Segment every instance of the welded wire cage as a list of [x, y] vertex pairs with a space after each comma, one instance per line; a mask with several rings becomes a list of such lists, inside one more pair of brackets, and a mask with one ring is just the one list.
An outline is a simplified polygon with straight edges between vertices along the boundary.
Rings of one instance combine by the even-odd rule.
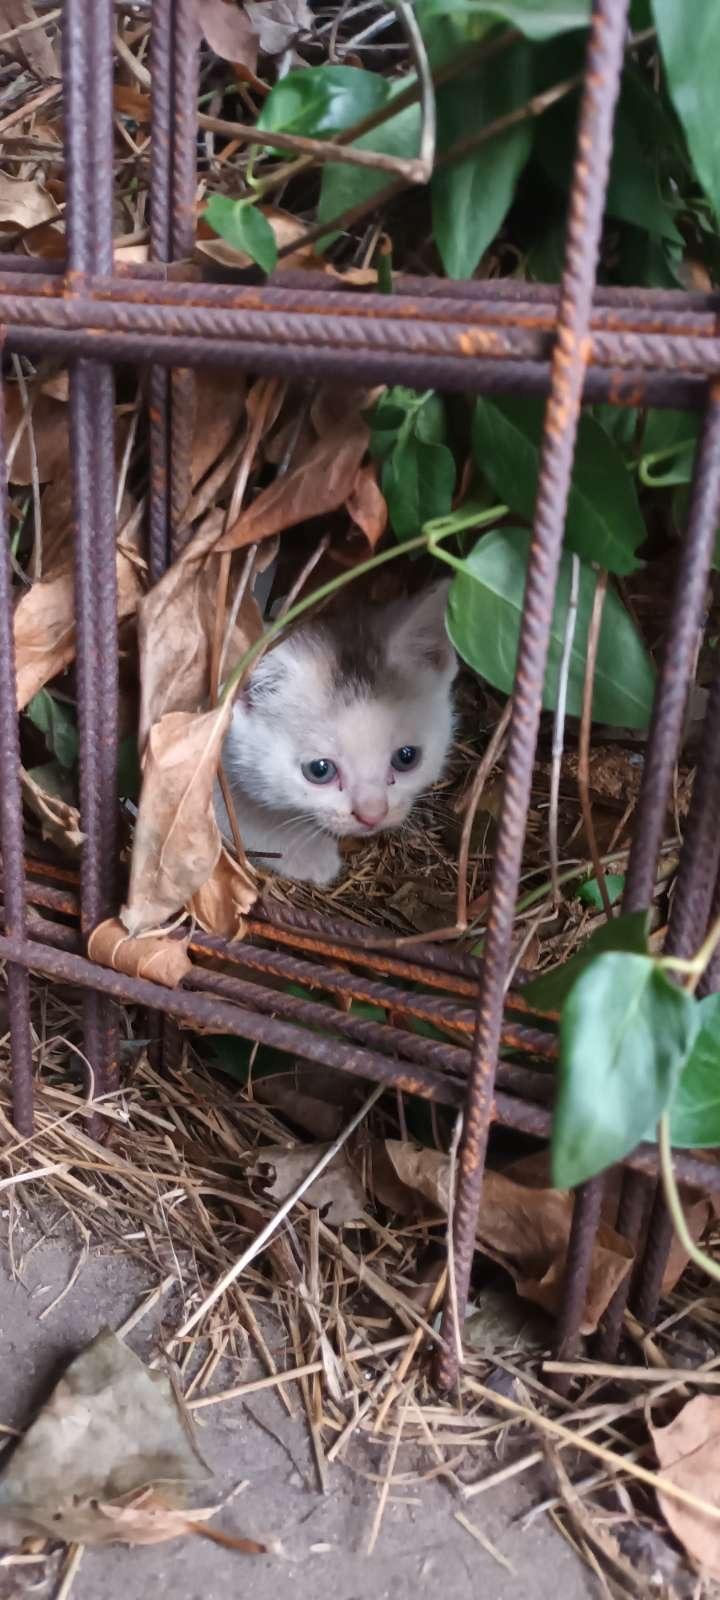
[[[24, 858], [7, 497], [3, 489], [0, 576], [0, 757], [4, 924], [0, 954], [6, 964], [16, 1126], [26, 1135], [33, 1119], [29, 973], [84, 991], [84, 1047], [98, 1095], [116, 1085], [117, 1003], [132, 1002], [185, 1027], [216, 1028], [465, 1110], [454, 1214], [454, 1288], [446, 1303], [440, 1381], [451, 1384], [456, 1356], [452, 1316], [462, 1318], [467, 1297], [489, 1128], [496, 1122], [542, 1139], [551, 1131], [552, 1076], [497, 1059], [502, 1044], [554, 1064], [555, 1034], [528, 1023], [520, 987], [505, 994], [546, 660], [579, 412], [583, 401], [704, 409], [705, 416], [634, 825], [624, 907], [639, 910], [650, 904], [702, 616], [720, 504], [719, 297], [710, 294], [594, 288], [627, 17], [627, 0], [594, 0], [560, 290], [510, 281], [401, 280], [391, 298], [292, 273], [265, 287], [174, 281], [171, 264], [190, 255], [194, 236], [198, 41], [192, 0], [154, 0], [152, 8], [152, 260], [148, 266], [114, 269], [112, 233], [112, 0], [64, 0], [63, 19], [67, 259], [55, 271], [14, 255], [0, 258], [0, 314], [5, 352], [62, 356], [70, 370], [82, 854], [79, 898]], [[88, 935], [117, 909], [118, 634], [115, 557], [114, 366], [134, 362], [146, 373], [151, 460], [148, 556], [151, 581], [174, 559], [186, 499], [192, 400], [187, 370], [210, 365], [240, 371], [489, 393], [547, 393], [547, 408], [484, 960], [430, 944], [400, 952], [395, 936], [269, 903], [253, 912], [242, 946], [195, 933], [193, 974], [176, 990], [111, 971], [86, 957]], [[720, 676], [712, 689], [668, 933], [673, 954], [691, 955], [720, 907], [718, 801], [720, 790]], [[637, 1315], [648, 1321], [657, 1303], [671, 1228], [656, 1185], [656, 1149], [648, 1144], [627, 1160], [617, 1227], [635, 1246], [654, 1210], [630, 1291]], [[557, 1344], [566, 1356], [577, 1339], [603, 1190], [600, 1179], [577, 1194]], [[678, 1177], [700, 1188], [720, 1188], [720, 1167], [687, 1154], [677, 1159]], [[410, 1030], [410, 1018], [449, 1025], [473, 1047], [435, 1041]], [[616, 1347], [628, 1287], [619, 1291], [602, 1326], [606, 1353]], [[370, 1021], [337, 1008], [337, 999], [375, 1001], [393, 1021]], [[317, 991], [313, 1001], [266, 986], [278, 977]], [[242, 959], [243, 977], [227, 976], [227, 964]], [[706, 976], [707, 988], [720, 987], [718, 964]]]

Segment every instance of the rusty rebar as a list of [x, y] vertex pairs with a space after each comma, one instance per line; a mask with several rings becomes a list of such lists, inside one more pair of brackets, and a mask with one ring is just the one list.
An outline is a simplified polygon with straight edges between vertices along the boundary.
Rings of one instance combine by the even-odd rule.
[[[551, 389], [547, 407], [506, 760], [502, 808], [499, 823], [470, 1086], [465, 1109], [454, 1220], [455, 1296], [447, 1299], [443, 1319], [443, 1348], [438, 1373], [440, 1384], [449, 1389], [455, 1381], [457, 1358], [456, 1314], [462, 1327], [474, 1249], [501, 1026], [505, 983], [511, 957], [513, 925], [554, 601], [585, 368], [590, 351], [589, 326], [611, 148], [614, 110], [619, 86], [627, 11], [627, 0], [594, 0], [588, 45], [566, 237], [566, 254], [558, 308], [557, 341], [553, 352]], [[566, 1344], [573, 1330], [566, 1329]]]

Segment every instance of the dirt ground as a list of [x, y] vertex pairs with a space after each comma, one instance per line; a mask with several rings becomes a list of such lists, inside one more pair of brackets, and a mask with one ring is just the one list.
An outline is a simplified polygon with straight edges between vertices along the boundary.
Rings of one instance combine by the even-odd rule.
[[[198, 1444], [214, 1475], [206, 1502], [218, 1500], [240, 1481], [247, 1480], [246, 1488], [218, 1514], [215, 1525], [239, 1535], [281, 1543], [281, 1553], [253, 1559], [219, 1548], [196, 1536], [149, 1548], [86, 1550], [71, 1586], [71, 1600], [143, 1600], [151, 1594], [176, 1600], [221, 1600], [250, 1588], [254, 1600], [273, 1600], [279, 1589], [291, 1590], [295, 1600], [408, 1600], [418, 1593], [452, 1596], [452, 1600], [505, 1600], [526, 1594], [533, 1600], [585, 1600], [594, 1592], [590, 1576], [544, 1514], [524, 1527], [524, 1514], [543, 1494], [542, 1480], [512, 1482], [460, 1507], [437, 1481], [388, 1504], [374, 1554], [366, 1554], [378, 1493], [363, 1473], [383, 1471], [386, 1451], [331, 1468], [329, 1493], [319, 1492], [304, 1416], [290, 1418], [274, 1394], [265, 1392], [198, 1413]], [[21, 1428], [30, 1420], [67, 1361], [105, 1327], [118, 1328], [154, 1285], [130, 1258], [91, 1250], [68, 1293], [46, 1318], [41, 1315], [70, 1280], [78, 1260], [78, 1247], [45, 1239], [21, 1224], [13, 1236], [17, 1276], [13, 1276], [7, 1251], [0, 1253], [0, 1423]], [[44, 1565], [0, 1565], [0, 1600], [33, 1594], [49, 1598], [57, 1592], [61, 1557]], [[128, 1338], [137, 1353], [149, 1360], [157, 1343], [157, 1312], [148, 1314]], [[502, 1565], [454, 1518], [460, 1509], [512, 1568]], [[477, 1475], [497, 1464], [489, 1455]]]

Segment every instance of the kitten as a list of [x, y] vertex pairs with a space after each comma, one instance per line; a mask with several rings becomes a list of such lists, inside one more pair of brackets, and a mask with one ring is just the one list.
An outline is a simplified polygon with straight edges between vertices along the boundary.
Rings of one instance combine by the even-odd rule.
[[[367, 837], [403, 823], [419, 795], [441, 776], [453, 730], [451, 687], [458, 664], [445, 631], [444, 616], [448, 584], [440, 581], [414, 598], [372, 609], [349, 597], [335, 614], [324, 615], [288, 634], [261, 659], [236, 703], [222, 755], [242, 838], [248, 852], [258, 852], [260, 866], [279, 875], [323, 885], [333, 882], [342, 867], [336, 840], [344, 836]], [[227, 816], [221, 801], [217, 807], [220, 826], [229, 833]]]

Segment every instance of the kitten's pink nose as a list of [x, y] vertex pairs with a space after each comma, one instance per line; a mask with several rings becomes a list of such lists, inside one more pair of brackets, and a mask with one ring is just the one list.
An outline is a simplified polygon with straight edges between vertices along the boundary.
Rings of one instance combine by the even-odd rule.
[[384, 803], [373, 806], [368, 803], [363, 804], [361, 809], [355, 809], [352, 816], [364, 826], [375, 828], [381, 825], [388, 813], [388, 803]]

